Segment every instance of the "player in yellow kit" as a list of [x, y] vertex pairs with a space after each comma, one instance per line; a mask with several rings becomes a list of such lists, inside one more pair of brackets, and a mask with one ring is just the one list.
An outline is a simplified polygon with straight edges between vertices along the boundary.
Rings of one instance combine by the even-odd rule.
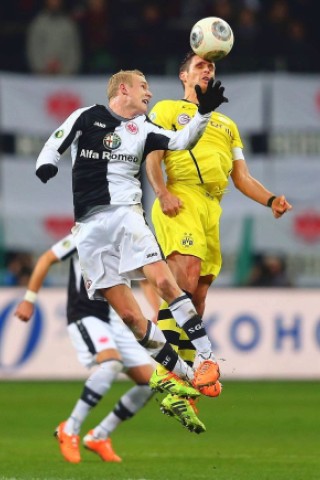
[[[219, 235], [219, 223], [221, 212], [220, 202], [226, 189], [230, 175], [236, 187], [244, 194], [257, 202], [269, 207], [275, 218], [279, 218], [288, 210], [292, 208], [283, 195], [276, 196], [250, 175], [243, 153], [243, 146], [237, 126], [229, 117], [216, 111], [211, 114], [211, 118], [201, 139], [193, 149], [178, 152], [168, 151], [154, 151], [147, 158], [147, 175], [157, 197], [152, 208], [152, 218], [157, 238], [179, 286], [191, 297], [199, 315], [203, 316], [208, 289], [220, 271], [222, 262]], [[164, 100], [157, 103], [150, 113], [151, 121], [165, 128], [176, 130], [182, 129], [191, 119], [197, 110], [196, 84], [204, 91], [210, 79], [215, 76], [215, 65], [190, 52], [180, 66], [179, 77], [184, 89], [184, 98], [180, 100]], [[164, 332], [167, 339], [186, 361], [192, 364], [194, 357], [194, 350], [185, 333], [178, 327], [171, 314], [167, 304], [163, 303], [159, 312], [158, 325]], [[162, 411], [181, 420], [179, 413], [172, 406], [177, 399], [166, 398]], [[158, 367], [156, 375], [161, 376], [165, 374], [164, 368]], [[165, 182], [162, 169], [163, 161], [167, 178]], [[211, 394], [218, 395], [221, 388], [217, 388]]]

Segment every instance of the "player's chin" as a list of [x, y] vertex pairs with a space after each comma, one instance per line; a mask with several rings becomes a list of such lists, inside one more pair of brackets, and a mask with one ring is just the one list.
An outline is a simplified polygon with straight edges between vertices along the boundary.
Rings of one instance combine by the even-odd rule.
[[203, 80], [199, 82], [200, 87], [203, 94], [205, 92], [208, 86], [209, 81], [205, 80]]

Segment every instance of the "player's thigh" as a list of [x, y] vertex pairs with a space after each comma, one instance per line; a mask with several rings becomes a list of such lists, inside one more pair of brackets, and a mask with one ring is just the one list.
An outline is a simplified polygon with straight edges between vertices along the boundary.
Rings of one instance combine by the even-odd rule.
[[206, 254], [202, 262], [200, 275], [201, 277], [212, 276], [216, 279], [219, 274], [221, 269], [222, 263], [222, 258], [220, 240], [220, 222], [221, 208], [219, 204], [208, 200], [209, 205], [208, 210], [208, 220], [206, 228], [206, 239], [207, 245]]
[[206, 241], [202, 221], [204, 217], [198, 213], [202, 206], [197, 199], [193, 199], [191, 193], [187, 203], [184, 202], [184, 206], [176, 217], [169, 217], [163, 213], [157, 199], [155, 202], [152, 211], [152, 218], [157, 238], [166, 258], [173, 252], [178, 252], [183, 255], [191, 255], [203, 259], [206, 253]]
[[93, 316], [85, 317], [69, 325], [68, 326], [68, 330], [69, 336], [74, 347], [76, 349], [79, 362], [86, 367], [90, 367], [108, 359], [115, 358], [120, 360], [121, 356], [118, 351], [117, 346], [114, 340], [112, 331], [110, 328], [109, 324]]

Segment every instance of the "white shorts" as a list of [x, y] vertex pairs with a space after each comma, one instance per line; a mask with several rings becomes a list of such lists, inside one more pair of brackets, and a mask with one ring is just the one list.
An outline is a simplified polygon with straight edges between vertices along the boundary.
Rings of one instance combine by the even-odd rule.
[[123, 284], [130, 286], [132, 280], [140, 280], [145, 278], [140, 268], [146, 265], [163, 260], [162, 252], [152, 232], [145, 221], [142, 208], [139, 204], [126, 206], [109, 206], [102, 212], [93, 214], [82, 222], [77, 222], [72, 230], [79, 256], [82, 274], [85, 282], [89, 298], [102, 298], [97, 290]]
[[107, 323], [95, 317], [91, 316], [83, 318], [77, 322], [68, 325], [68, 331], [71, 341], [77, 352], [78, 359], [82, 365], [89, 368], [97, 364], [96, 359], [96, 354], [104, 350], [115, 349], [121, 354], [123, 364], [126, 369], [143, 365], [152, 365], [153, 361], [145, 349], [138, 343], [133, 334], [116, 313], [110, 307], [110, 322]]

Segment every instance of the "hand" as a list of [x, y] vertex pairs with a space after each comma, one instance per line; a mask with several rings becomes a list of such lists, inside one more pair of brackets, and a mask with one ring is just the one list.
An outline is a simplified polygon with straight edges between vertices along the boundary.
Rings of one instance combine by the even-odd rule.
[[206, 91], [204, 92], [201, 91], [201, 87], [199, 85], [195, 85], [195, 89], [197, 96], [199, 104], [198, 110], [200, 114], [205, 114], [213, 111], [223, 103], [228, 102], [228, 98], [224, 97], [224, 88], [219, 81], [214, 82], [214, 78], [211, 78], [208, 83]]
[[48, 180], [56, 175], [58, 171], [58, 169], [55, 165], [49, 164], [45, 164], [41, 166], [36, 170], [36, 174], [40, 180], [44, 183], [47, 183]]
[[34, 311], [34, 304], [25, 300], [23, 300], [23, 301], [19, 303], [15, 312], [14, 315], [24, 322], [28, 322], [32, 316]]
[[288, 202], [287, 201], [284, 195], [277, 197], [273, 200], [271, 207], [273, 214], [275, 218], [279, 218], [286, 212], [292, 209], [292, 205]]
[[177, 197], [167, 190], [160, 196], [159, 195], [159, 200], [162, 211], [164, 214], [170, 217], [174, 217], [179, 214], [179, 212], [183, 205], [182, 201]]

